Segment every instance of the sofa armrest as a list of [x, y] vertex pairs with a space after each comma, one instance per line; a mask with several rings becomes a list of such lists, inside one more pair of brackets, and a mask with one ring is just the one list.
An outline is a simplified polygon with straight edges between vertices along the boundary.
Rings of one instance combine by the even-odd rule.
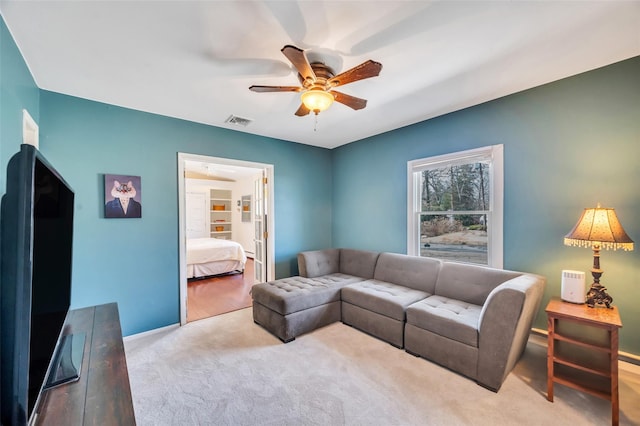
[[530, 332], [531, 326], [539, 308], [546, 282], [544, 277], [531, 274], [524, 274], [501, 284], [490, 293], [485, 302], [480, 316], [479, 329], [477, 380], [480, 384], [492, 390], [497, 391], [524, 351]]
[[323, 250], [302, 252], [297, 255], [299, 272], [299, 276], [312, 278], [339, 272], [340, 270], [340, 249], [327, 249]]

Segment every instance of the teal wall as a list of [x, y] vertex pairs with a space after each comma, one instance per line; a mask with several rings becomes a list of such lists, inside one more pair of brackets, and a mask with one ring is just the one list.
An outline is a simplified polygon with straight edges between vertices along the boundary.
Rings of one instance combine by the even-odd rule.
[[[72, 306], [79, 307], [113, 301], [118, 302], [124, 335], [135, 333], [179, 322], [178, 203], [177, 153], [182, 152], [273, 164], [275, 192], [275, 243], [276, 277], [284, 277], [297, 273], [296, 255], [299, 251], [331, 246], [331, 156], [329, 150], [281, 141], [136, 111], [41, 90], [41, 150], [76, 191]], [[143, 218], [139, 219], [103, 219], [104, 200], [103, 177], [105, 173], [141, 176]]]
[[22, 140], [22, 110], [26, 108], [35, 121], [39, 120], [39, 91], [24, 60], [6, 26], [4, 19], [0, 15], [0, 194], [4, 194], [6, 190], [6, 170], [7, 164], [12, 155], [18, 151]]
[[546, 329], [544, 307], [551, 296], [559, 296], [561, 269], [586, 270], [589, 279], [592, 262], [592, 250], [563, 246], [563, 236], [570, 231], [585, 207], [595, 207], [596, 203], [615, 208], [626, 231], [636, 243], [635, 252], [601, 251], [601, 266], [605, 271], [602, 280], [620, 309], [623, 325], [620, 336], [620, 350], [640, 354], [640, 179], [640, 56], [610, 66], [559, 81], [344, 146], [332, 151], [334, 172], [333, 203], [333, 242], [335, 247], [355, 247], [406, 253], [407, 161], [420, 158], [495, 144], [504, 144], [505, 167], [504, 222], [504, 268], [540, 273], [548, 278], [544, 301], [534, 326]]

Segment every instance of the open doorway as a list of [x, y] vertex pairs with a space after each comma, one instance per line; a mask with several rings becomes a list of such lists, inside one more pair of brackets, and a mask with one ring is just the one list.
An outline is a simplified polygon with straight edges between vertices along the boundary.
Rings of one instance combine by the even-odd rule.
[[[189, 295], [194, 279], [208, 280], [218, 286], [216, 292], [225, 286], [240, 291], [250, 288], [251, 284], [274, 279], [275, 275], [273, 197], [273, 165], [183, 153], [178, 153], [179, 232], [180, 284], [180, 311], [181, 325], [186, 324], [189, 318]], [[238, 263], [241, 256], [240, 252], [247, 255], [245, 263]], [[192, 304], [194, 311], [197, 304]], [[216, 259], [210, 257], [215, 253]]]

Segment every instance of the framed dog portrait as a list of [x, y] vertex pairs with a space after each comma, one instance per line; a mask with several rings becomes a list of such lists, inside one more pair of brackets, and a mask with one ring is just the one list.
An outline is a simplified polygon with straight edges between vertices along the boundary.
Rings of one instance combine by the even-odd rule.
[[135, 176], [108, 174], [104, 174], [104, 181], [105, 190], [104, 194], [105, 202], [104, 218], [141, 218], [141, 212], [142, 208], [141, 201], [141, 176]]

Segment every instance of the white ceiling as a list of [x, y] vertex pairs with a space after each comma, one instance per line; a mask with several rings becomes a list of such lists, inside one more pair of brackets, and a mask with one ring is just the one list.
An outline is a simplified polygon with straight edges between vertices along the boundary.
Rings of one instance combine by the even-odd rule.
[[[106, 103], [280, 139], [331, 148], [635, 56], [640, 55], [640, 1], [272, 1], [0, 1], [0, 11], [40, 88]], [[249, 85], [298, 85], [296, 72], [279, 50], [288, 43], [307, 50], [311, 60], [320, 59], [340, 73], [370, 58], [383, 64], [381, 76], [348, 84], [339, 90], [369, 100], [366, 108], [356, 112], [338, 103], [319, 115], [315, 132], [313, 114], [301, 118], [293, 115], [300, 103], [298, 93], [255, 93], [248, 90]], [[254, 120], [247, 128], [224, 123], [231, 114]]]

